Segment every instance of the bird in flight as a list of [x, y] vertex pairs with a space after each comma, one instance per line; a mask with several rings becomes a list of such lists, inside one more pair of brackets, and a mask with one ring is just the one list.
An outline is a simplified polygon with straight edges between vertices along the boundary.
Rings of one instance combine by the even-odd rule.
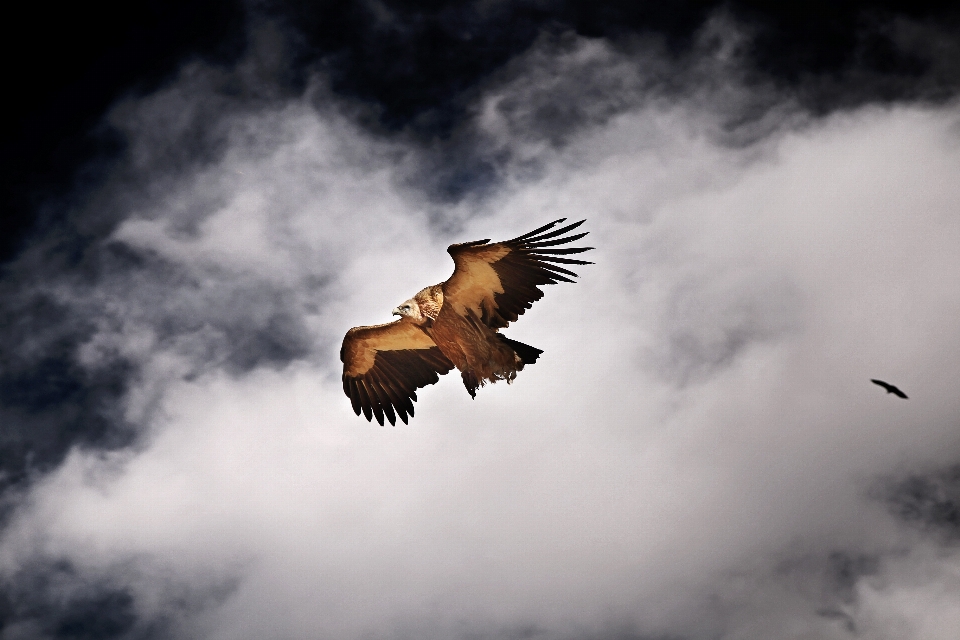
[[880, 380], [874, 379], [870, 381], [882, 387], [886, 390], [888, 394], [891, 393], [899, 397], [904, 399], [908, 399], [908, 397], [905, 393], [895, 386]]
[[381, 426], [385, 417], [394, 426], [397, 414], [406, 425], [414, 412], [416, 389], [438, 382], [439, 378], [456, 367], [471, 398], [483, 384], [506, 380], [509, 384], [526, 365], [535, 363], [542, 350], [505, 337], [498, 331], [514, 321], [544, 295], [539, 285], [573, 282], [577, 274], [559, 265], [584, 265], [593, 263], [563, 256], [585, 252], [594, 247], [560, 247], [584, 237], [587, 233], [568, 234], [585, 222], [581, 221], [558, 228], [564, 217], [511, 240], [490, 244], [488, 239], [451, 245], [447, 250], [456, 265], [453, 274], [446, 282], [425, 288], [392, 311], [399, 319], [390, 323], [350, 328], [343, 341], [339, 358], [344, 363], [343, 388], [358, 416], [362, 413], [369, 422], [375, 416]]

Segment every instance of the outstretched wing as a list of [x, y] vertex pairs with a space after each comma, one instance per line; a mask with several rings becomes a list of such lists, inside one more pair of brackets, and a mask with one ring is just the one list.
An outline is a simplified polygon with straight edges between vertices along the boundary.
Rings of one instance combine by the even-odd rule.
[[340, 359], [344, 363], [343, 380], [344, 393], [350, 398], [354, 411], [358, 416], [362, 412], [369, 422], [375, 415], [380, 426], [384, 424], [384, 414], [393, 426], [397, 413], [405, 424], [414, 413], [413, 403], [417, 398], [415, 389], [438, 382], [438, 376], [448, 372], [454, 367], [431, 339], [417, 326], [403, 318], [394, 322], [382, 325], [351, 328], [347, 333], [341, 346]]
[[897, 396], [904, 399], [908, 399], [907, 395], [897, 387], [893, 385], [880, 380], [875, 379], [871, 379], [871, 383], [872, 382], [886, 389], [888, 393], [892, 393]]
[[566, 219], [560, 219], [533, 231], [508, 241], [491, 244], [486, 240], [451, 245], [448, 250], [455, 263], [455, 273], [443, 284], [444, 306], [449, 304], [458, 315], [469, 317], [473, 315], [493, 329], [503, 328], [513, 322], [544, 295], [539, 286], [561, 282], [575, 282], [569, 278], [578, 275], [558, 264], [583, 265], [593, 263], [561, 256], [589, 251], [592, 247], [551, 248], [569, 243], [584, 237], [587, 233], [563, 236], [580, 226], [584, 221], [554, 229]]

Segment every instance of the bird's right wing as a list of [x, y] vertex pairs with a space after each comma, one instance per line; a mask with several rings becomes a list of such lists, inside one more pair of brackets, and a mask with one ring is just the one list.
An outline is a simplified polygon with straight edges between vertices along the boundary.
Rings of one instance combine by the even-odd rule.
[[417, 400], [416, 389], [438, 382], [438, 376], [448, 372], [454, 367], [427, 334], [407, 320], [403, 318], [394, 322], [382, 325], [355, 327], [348, 331], [341, 346], [340, 359], [344, 363], [343, 388], [357, 415], [363, 414], [369, 422], [374, 415], [382, 426], [385, 414], [391, 425], [395, 424], [395, 411], [406, 425], [408, 416], [414, 416], [413, 402]]

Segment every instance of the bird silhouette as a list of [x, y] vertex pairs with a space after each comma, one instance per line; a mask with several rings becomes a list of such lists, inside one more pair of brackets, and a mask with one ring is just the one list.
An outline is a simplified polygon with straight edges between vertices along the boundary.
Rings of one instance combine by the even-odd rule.
[[884, 388], [888, 392], [886, 393], [891, 393], [899, 397], [904, 399], [908, 399], [908, 397], [905, 393], [895, 386], [880, 380], [874, 379], [870, 381]]

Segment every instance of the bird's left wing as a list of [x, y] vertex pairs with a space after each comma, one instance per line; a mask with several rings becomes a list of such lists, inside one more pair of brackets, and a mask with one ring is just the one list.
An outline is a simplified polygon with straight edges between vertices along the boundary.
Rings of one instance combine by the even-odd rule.
[[552, 248], [583, 238], [586, 233], [563, 236], [581, 225], [583, 221], [557, 228], [566, 219], [560, 219], [514, 239], [493, 244], [486, 240], [451, 245], [448, 250], [455, 263], [455, 273], [443, 284], [443, 304], [462, 316], [474, 316], [493, 329], [503, 328], [513, 322], [543, 296], [540, 285], [570, 282], [578, 275], [558, 264], [583, 265], [593, 263], [561, 256], [589, 251], [592, 247]]
[[391, 323], [374, 326], [354, 327], [346, 333], [339, 356], [344, 364], [343, 377], [343, 388], [357, 415], [363, 414], [369, 422], [375, 415], [379, 424], [384, 425], [384, 414], [393, 426], [398, 414], [405, 425], [414, 413], [413, 402], [417, 400], [416, 389], [438, 381], [438, 376], [448, 372], [454, 367], [431, 339], [414, 324], [403, 318]]

